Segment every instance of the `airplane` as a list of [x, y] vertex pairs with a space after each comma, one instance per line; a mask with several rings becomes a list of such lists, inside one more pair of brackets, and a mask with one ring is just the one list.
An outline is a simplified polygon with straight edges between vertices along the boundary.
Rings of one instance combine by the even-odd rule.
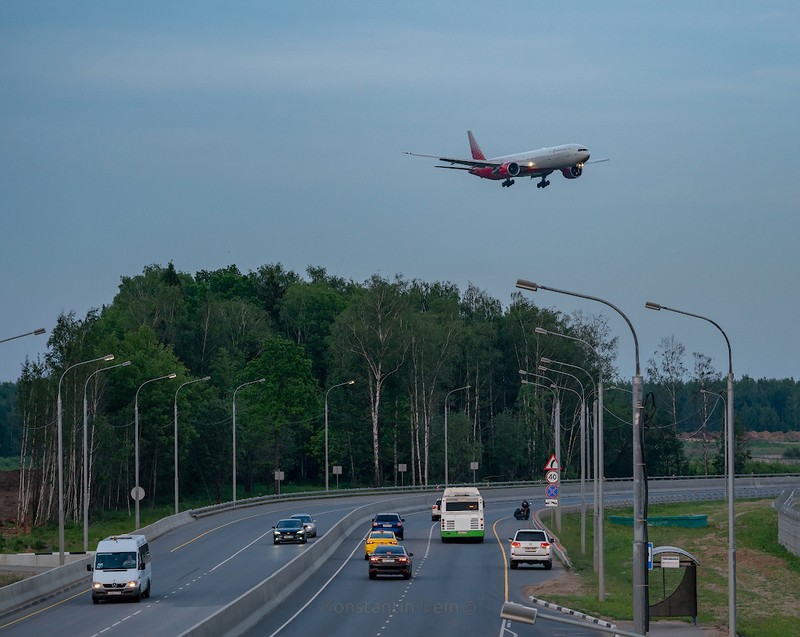
[[449, 166], [435, 166], [441, 168], [467, 171], [471, 174], [485, 179], [502, 180], [502, 187], [511, 187], [515, 182], [514, 177], [540, 178], [536, 188], [545, 188], [551, 183], [546, 177], [559, 169], [565, 178], [574, 179], [581, 176], [585, 164], [608, 161], [608, 157], [589, 161], [590, 153], [586, 147], [578, 144], [568, 144], [487, 159], [476, 141], [472, 131], [467, 132], [472, 155], [472, 159], [463, 159], [421, 154], [404, 151], [407, 155], [432, 158], [449, 163]]

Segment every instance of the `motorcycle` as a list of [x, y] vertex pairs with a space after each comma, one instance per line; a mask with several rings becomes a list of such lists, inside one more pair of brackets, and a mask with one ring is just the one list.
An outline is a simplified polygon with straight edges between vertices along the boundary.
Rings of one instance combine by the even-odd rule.
[[514, 518], [517, 520], [529, 520], [530, 516], [530, 507], [517, 507], [514, 512]]

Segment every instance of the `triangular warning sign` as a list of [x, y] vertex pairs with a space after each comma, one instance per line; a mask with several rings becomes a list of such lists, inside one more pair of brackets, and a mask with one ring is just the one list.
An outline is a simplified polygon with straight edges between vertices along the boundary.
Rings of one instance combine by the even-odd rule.
[[556, 458], [555, 454], [551, 454], [550, 458], [547, 462], [544, 468], [544, 471], [554, 470], [556, 471], [560, 470], [560, 466], [558, 461]]

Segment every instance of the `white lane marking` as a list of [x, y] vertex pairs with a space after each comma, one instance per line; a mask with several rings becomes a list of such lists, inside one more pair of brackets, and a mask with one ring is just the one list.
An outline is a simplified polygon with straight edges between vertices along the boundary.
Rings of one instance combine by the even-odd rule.
[[362, 545], [360, 540], [353, 549], [348, 557], [336, 571], [301, 608], [269, 636], [273, 637], [276, 635], [288, 625], [308, 607], [325, 589], [349, 562]]
[[232, 554], [227, 558], [212, 568], [211, 568], [209, 572], [212, 572], [229, 561], [231, 560], [257, 542], [261, 540], [268, 535], [272, 533], [272, 529], [258, 537], [250, 543], [246, 545], [238, 551]]

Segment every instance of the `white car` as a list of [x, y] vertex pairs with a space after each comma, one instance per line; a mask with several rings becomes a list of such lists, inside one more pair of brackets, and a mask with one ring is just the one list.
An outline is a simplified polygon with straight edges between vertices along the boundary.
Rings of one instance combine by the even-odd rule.
[[542, 564], [546, 570], [552, 569], [552, 551], [551, 540], [545, 531], [540, 529], [521, 529], [516, 531], [514, 537], [509, 539], [511, 544], [510, 551], [509, 565], [511, 569], [516, 569], [519, 564]]
[[290, 517], [294, 519], [298, 519], [302, 522], [308, 537], [317, 537], [317, 531], [316, 522], [310, 514], [302, 513], [290, 515]]

